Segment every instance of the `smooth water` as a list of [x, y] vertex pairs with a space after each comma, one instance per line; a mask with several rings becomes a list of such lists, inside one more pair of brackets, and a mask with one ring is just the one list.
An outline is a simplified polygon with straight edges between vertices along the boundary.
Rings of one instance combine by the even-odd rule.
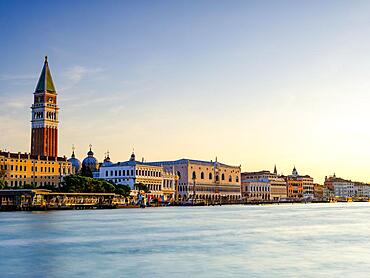
[[277, 205], [265, 206], [181, 207], [135, 209], [38, 212], [0, 212], [0, 277], [257, 277], [335, 277], [339, 276], [362, 277], [370, 277], [370, 203], [345, 203], [336, 204]]

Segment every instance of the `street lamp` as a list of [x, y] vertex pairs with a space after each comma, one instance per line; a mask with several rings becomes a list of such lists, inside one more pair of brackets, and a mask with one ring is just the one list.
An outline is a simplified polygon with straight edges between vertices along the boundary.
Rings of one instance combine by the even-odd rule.
[[195, 182], [196, 178], [194, 174], [192, 178], [193, 180], [193, 194], [192, 203], [194, 206], [194, 202], [196, 191], [196, 180]]

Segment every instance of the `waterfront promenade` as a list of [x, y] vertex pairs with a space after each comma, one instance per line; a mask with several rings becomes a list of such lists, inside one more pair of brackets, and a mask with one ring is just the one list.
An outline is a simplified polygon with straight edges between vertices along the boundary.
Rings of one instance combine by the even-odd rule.
[[370, 255], [369, 228], [370, 203], [338, 203], [334, 204], [290, 204], [275, 206], [247, 206], [197, 207], [156, 209], [61, 211], [37, 212], [0, 212], [0, 261], [1, 277], [185, 277], [336, 277], [340, 276], [355, 277], [368, 277], [370, 266], [367, 259]]

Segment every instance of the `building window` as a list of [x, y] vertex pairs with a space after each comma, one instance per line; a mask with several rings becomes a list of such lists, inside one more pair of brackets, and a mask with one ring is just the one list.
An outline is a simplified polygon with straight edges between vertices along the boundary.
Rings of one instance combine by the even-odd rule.
[[223, 172], [222, 175], [222, 180], [225, 180], [225, 176]]
[[108, 176], [108, 171], [106, 171], [105, 174], [105, 176]]
[[209, 173], [209, 180], [212, 180], [213, 178], [213, 177], [212, 173]]
[[192, 173], [192, 178], [193, 180], [196, 179], [196, 174], [194, 170]]
[[229, 182], [232, 182], [232, 176], [230, 174], [229, 178]]
[[216, 182], [220, 181], [219, 180], [219, 175], [216, 175]]
[[201, 179], [204, 179], [204, 172], [201, 172]]
[[240, 177], [236, 176], [236, 182], [239, 182], [239, 178]]

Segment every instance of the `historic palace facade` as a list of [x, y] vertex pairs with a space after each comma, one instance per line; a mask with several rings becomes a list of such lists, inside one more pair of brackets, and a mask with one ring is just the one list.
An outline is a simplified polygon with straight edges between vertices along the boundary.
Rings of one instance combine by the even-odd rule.
[[231, 166], [217, 162], [196, 160], [188, 159], [179, 159], [181, 160], [169, 161], [153, 162], [147, 163], [152, 165], [163, 166], [167, 171], [176, 173], [179, 178], [178, 192], [180, 201], [184, 202], [189, 201], [196, 202], [203, 201], [207, 201], [209, 202], [221, 200], [230, 201], [239, 201], [241, 196], [241, 166]]

